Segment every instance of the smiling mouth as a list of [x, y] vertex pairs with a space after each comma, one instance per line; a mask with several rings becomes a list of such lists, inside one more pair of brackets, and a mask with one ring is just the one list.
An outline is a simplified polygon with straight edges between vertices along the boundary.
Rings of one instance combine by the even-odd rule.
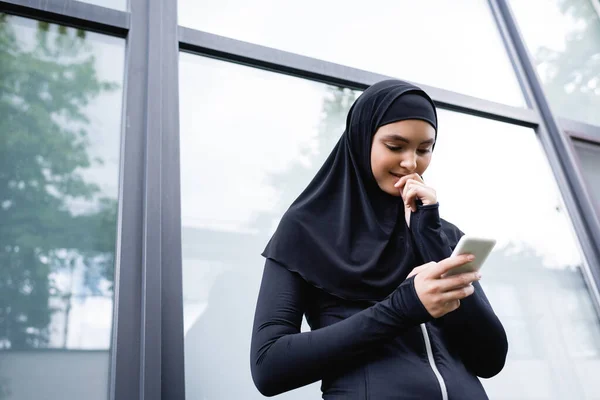
[[404, 175], [397, 174], [390, 172], [390, 174], [398, 178], [402, 178]]

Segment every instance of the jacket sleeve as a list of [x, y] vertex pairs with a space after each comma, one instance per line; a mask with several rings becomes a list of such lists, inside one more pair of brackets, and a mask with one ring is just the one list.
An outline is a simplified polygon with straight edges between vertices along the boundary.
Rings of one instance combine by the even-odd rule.
[[[462, 300], [459, 308], [439, 319], [439, 324], [449, 339], [450, 343], [457, 348], [466, 367], [479, 377], [488, 378], [497, 374], [503, 369], [508, 351], [508, 345], [506, 333], [500, 321], [494, 312], [479, 282], [474, 282], [474, 294]], [[432, 261], [438, 262], [450, 256], [460, 237], [464, 235], [458, 228], [444, 221], [444, 228], [439, 215], [438, 203], [437, 205], [420, 206], [417, 212], [413, 214], [411, 224], [418, 248], [425, 263]]]
[[344, 320], [329, 326], [309, 332], [300, 332], [301, 324], [311, 286], [304, 279], [272, 260], [267, 259], [265, 266], [255, 314], [251, 345], [251, 372], [255, 385], [264, 396], [271, 396], [321, 380], [327, 373], [344, 366], [384, 340], [392, 338], [405, 329], [416, 326], [432, 318], [419, 300], [414, 287], [413, 279], [406, 280], [387, 298]]

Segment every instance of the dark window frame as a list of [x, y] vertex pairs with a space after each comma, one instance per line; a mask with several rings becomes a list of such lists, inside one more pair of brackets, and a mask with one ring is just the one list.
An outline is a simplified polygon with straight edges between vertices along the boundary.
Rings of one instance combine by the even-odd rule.
[[[576, 154], [576, 158], [575, 162], [577, 166], [577, 171], [581, 178], [587, 184], [584, 188], [586, 198], [594, 205], [594, 199], [590, 188], [588, 187], [583, 165], [577, 153], [577, 147], [591, 147], [595, 150], [600, 150], [600, 129], [596, 132], [588, 133], [567, 131], [567, 133], [570, 137], [570, 146], [574, 154]], [[600, 224], [600, 211], [591, 218], [595, 218], [598, 224]], [[596, 205], [593, 207], [598, 211], [598, 206]]]
[[[184, 368], [180, 190], [178, 66], [179, 50], [330, 84], [357, 89], [363, 89], [386, 76], [179, 26], [177, 20], [177, 0], [129, 0], [129, 11], [120, 11], [73, 0], [0, 0], [0, 12], [76, 27], [126, 39], [126, 63], [119, 188], [119, 209], [115, 279], [115, 299], [110, 394], [112, 400], [151, 399], [183, 399], [185, 395]], [[600, 218], [585, 218], [595, 211], [586, 190], [571, 139], [581, 139], [600, 144], [600, 128], [565, 119], [558, 119], [551, 111], [507, 0], [487, 0], [529, 108], [517, 108], [419, 83], [441, 108], [536, 129], [564, 199], [587, 262], [586, 278], [600, 316]]]

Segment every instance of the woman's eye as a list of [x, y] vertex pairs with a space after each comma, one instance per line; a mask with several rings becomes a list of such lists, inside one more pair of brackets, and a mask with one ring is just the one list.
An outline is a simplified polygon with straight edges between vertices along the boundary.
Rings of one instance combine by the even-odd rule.
[[402, 149], [402, 147], [389, 145], [386, 144], [386, 146], [389, 150], [394, 151], [398, 151]]
[[421, 154], [426, 154], [430, 152], [432, 150], [428, 149], [420, 149], [417, 151]]

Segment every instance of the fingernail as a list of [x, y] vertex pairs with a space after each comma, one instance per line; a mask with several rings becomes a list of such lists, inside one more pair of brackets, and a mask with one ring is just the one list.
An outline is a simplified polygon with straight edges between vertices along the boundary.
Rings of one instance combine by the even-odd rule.
[[472, 261], [476, 258], [475, 257], [474, 255], [470, 255], [467, 257], [468, 261]]
[[476, 277], [477, 279], [481, 279], [482, 275], [482, 274], [478, 272], [477, 274], [476, 272]]

